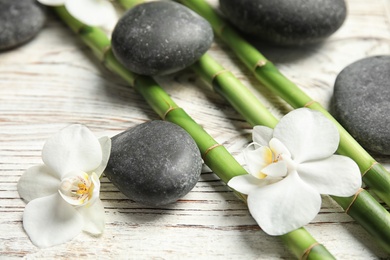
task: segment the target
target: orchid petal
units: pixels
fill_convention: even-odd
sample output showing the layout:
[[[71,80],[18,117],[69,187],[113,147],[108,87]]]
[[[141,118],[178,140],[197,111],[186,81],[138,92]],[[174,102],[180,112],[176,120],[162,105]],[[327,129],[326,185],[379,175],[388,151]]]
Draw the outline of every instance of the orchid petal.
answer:
[[[230,180],[227,184],[230,187],[239,192],[243,194],[248,194],[262,186],[263,186],[268,183],[263,179],[259,179],[249,174],[245,174],[245,175],[236,176],[231,179]]]
[[[86,206],[93,204],[95,201],[99,199],[101,183],[99,177],[95,174],[97,173],[92,173],[90,177],[92,181],[94,187],[92,192],[91,197]]]
[[[76,124],[77,125],[70,125],[59,132],[49,139],[48,139],[43,148],[42,153],[42,158],[45,164],[49,167],[62,178],[66,174],[73,171],[81,171],[88,172],[97,168],[102,163],[102,153],[101,146],[98,140],[88,128],[84,126]]]
[[[102,160],[100,166],[96,169],[93,171],[98,175],[96,176],[100,177],[106,167],[108,163],[111,151],[111,140],[108,136],[99,138],[99,142],[101,146],[102,154]]]
[[[110,24],[117,19],[117,15],[115,10],[113,6],[109,1],[105,0],[66,0],[65,6],[68,12],[74,17],[80,21],[88,25],[93,26],[101,26],[110,23]]]
[[[41,4],[51,6],[60,6],[65,4],[66,0],[36,0]]]
[[[74,207],[70,205],[61,198],[58,193],[45,197],[36,199],[27,204],[23,216],[23,225],[33,244],[39,247],[48,247],[64,243],[72,239],[82,231],[83,225],[83,220],[81,216]]]
[[[334,156],[318,161],[314,161],[300,164],[298,167],[298,172],[303,181],[307,183],[314,188],[321,194],[326,194],[344,197],[348,197],[354,195],[358,190],[362,184],[360,171],[356,163],[348,157],[339,155],[332,155]]]
[[[286,176],[287,172],[287,167],[286,162],[282,160],[283,161],[280,161],[273,163],[262,169],[262,173],[272,177],[282,177]]]
[[[320,209],[321,201],[321,195],[301,180],[296,172],[292,172],[284,179],[276,183],[259,188],[249,193],[248,198],[248,206],[252,215],[262,229],[269,235],[282,235],[301,227],[308,223],[316,216]]]
[[[305,108],[301,108],[293,111],[284,116],[275,127],[273,136],[281,141],[285,145],[292,155],[292,159],[297,163],[313,160],[322,159],[328,157],[334,153],[338,147],[340,137],[336,127],[332,122],[319,112]]]
[[[252,136],[253,142],[257,143],[262,146],[268,146],[268,144],[272,137],[273,133],[273,129],[265,126],[255,126],[253,129]]]
[[[26,171],[21,177],[18,182],[17,187],[20,197],[26,200],[30,201],[37,198],[44,197],[49,195],[56,194],[60,183],[60,180],[57,175],[52,172],[48,167],[42,164],[42,165],[33,166],[26,170]]]
[[[78,210],[81,215],[84,219],[84,226],[83,230],[96,235],[99,234],[103,233],[104,228],[105,224],[105,213],[103,205],[100,199],[97,199],[93,204],[78,208]]]
[[[253,143],[249,145],[244,150],[244,157],[250,174],[260,179],[265,177],[262,173],[262,169],[271,163],[272,163],[273,155],[271,150],[266,146],[260,146],[255,143]]]
[[[282,154],[286,156],[291,157],[291,153],[290,153],[285,145],[276,138],[272,138],[269,142],[269,146],[270,148],[276,156],[280,155]],[[277,159],[276,157],[275,159]]]

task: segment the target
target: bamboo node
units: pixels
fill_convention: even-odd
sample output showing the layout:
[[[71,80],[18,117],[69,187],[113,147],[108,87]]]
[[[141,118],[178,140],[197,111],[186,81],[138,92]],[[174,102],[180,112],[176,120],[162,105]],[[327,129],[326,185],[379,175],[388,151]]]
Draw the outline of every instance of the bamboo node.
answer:
[[[361,188],[359,188],[359,190],[355,193],[354,197],[349,205],[345,211],[348,215],[348,213],[349,211],[352,206],[356,200],[359,194],[363,191],[365,190]]]
[[[86,25],[83,25],[76,29],[75,32],[78,35],[82,35],[88,33],[90,30],[91,32],[91,27]]]
[[[226,28],[227,26],[224,22],[220,27],[216,29],[216,33],[219,35],[222,35],[223,32]]]
[[[139,78],[139,75],[135,74],[134,75],[133,80],[131,84],[131,86],[135,87],[137,79]]]
[[[208,148],[205,152],[202,157],[205,158],[209,152],[215,148],[220,147],[218,146],[222,146],[223,145],[216,143],[218,144],[215,144]]]
[[[261,68],[265,66],[269,61],[268,60],[260,59],[261,60],[257,61],[253,68],[253,70],[256,70],[257,68]]]
[[[166,120],[167,115],[172,111],[179,108],[180,107],[174,107],[170,106],[166,112],[164,114],[162,118],[164,120]]]
[[[306,103],[303,107],[309,108],[310,106],[316,103],[319,103],[317,101],[311,100],[310,101]]]
[[[303,253],[300,259],[305,260],[307,259],[311,251],[315,246],[320,245],[320,243],[316,242],[314,243],[307,248]]]
[[[228,70],[224,69],[221,70],[213,74],[211,78],[211,83],[212,85],[216,77],[220,75],[221,74],[228,72],[229,72]]]
[[[103,64],[104,66],[106,63],[106,59],[111,50],[111,45],[108,45],[104,47],[102,51],[102,54],[101,61]]]
[[[362,173],[362,177],[369,171],[377,164],[379,164],[379,163],[375,161],[375,162],[372,163],[367,170],[366,170]]]

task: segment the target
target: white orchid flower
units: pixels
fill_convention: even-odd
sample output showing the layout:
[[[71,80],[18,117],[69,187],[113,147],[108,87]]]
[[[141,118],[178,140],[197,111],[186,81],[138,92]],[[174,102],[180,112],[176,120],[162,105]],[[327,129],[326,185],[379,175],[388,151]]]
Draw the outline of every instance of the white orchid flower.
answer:
[[[108,136],[97,139],[87,127],[80,125],[70,125],[62,130],[46,141],[42,151],[43,164],[31,167],[22,175],[18,183],[18,192],[22,198],[28,201],[23,216],[23,227],[33,243],[39,247],[47,247],[67,242],[76,236],[83,230],[96,235],[101,234],[104,229],[104,208],[99,198],[100,184],[99,178],[107,164],[111,149],[111,140]]]
[[[227,183],[230,187],[241,193],[248,195],[247,201],[250,212],[261,228],[270,235],[282,235],[301,227],[310,222],[319,212],[321,205],[321,194],[326,194],[344,197],[355,195],[361,185],[361,177],[359,169],[356,163],[348,157],[334,154],[338,147],[340,137],[337,129],[333,123],[319,112],[304,108],[292,111],[282,118],[274,129],[257,125],[253,131],[253,142],[244,151],[244,156],[250,174],[234,177]]]
[[[108,0],[37,0],[40,4],[51,6],[59,6],[64,5],[67,10],[73,17],[86,24],[90,26],[110,26],[117,21],[118,17],[114,7]]]

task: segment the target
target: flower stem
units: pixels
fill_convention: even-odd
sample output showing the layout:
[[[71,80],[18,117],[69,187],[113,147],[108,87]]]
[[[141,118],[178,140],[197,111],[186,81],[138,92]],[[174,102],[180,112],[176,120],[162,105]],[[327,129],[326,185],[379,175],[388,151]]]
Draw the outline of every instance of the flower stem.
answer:
[[[337,153],[351,157],[358,164],[363,176],[363,180],[377,196],[390,206],[390,174],[385,168],[377,163],[357,142],[319,103],[315,102],[297,86],[283,75],[279,71],[274,65],[270,62],[255,48],[244,39],[215,12],[205,1],[199,0],[178,0],[182,3],[195,11],[209,21],[213,28],[215,33],[230,47],[243,62],[254,74],[261,84],[265,86],[282,98],[294,108],[306,107],[320,111],[332,121],[334,122],[338,129],[340,134],[340,144]]]
[[[78,34],[81,38],[94,52],[103,62],[107,68],[118,74],[122,77],[141,94],[158,115],[164,119],[174,123],[180,126],[190,134],[197,144],[205,162],[226,184],[232,177],[248,173],[243,168],[225,148],[217,143],[204,129],[191,119],[185,111],[176,105],[176,104],[169,96],[152,78],[144,76],[137,75],[127,70],[118,62],[109,48],[110,42],[106,35],[98,28],[86,26],[73,18],[64,7],[55,7],[54,9],[58,15],[72,30]],[[324,246],[315,241],[311,235],[303,228],[301,228],[280,237],[297,257],[305,257],[309,259],[335,259]]]

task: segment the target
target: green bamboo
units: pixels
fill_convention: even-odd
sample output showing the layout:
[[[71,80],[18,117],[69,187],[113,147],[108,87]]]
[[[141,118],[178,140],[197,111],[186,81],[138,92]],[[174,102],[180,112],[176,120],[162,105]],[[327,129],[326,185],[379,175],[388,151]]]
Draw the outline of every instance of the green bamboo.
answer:
[[[205,82],[212,86],[219,93],[226,99],[253,125],[264,125],[272,128],[276,125],[277,121],[272,115],[234,75],[223,68],[220,64],[207,54],[204,54],[192,67],[202,78]],[[390,213],[385,209],[366,191],[359,191],[358,196],[346,197],[332,197],[341,207],[365,229],[386,251],[390,252],[390,246],[388,241],[390,241]]]
[[[119,3],[126,9],[130,9],[134,7],[139,4],[141,4],[145,2],[145,0],[118,0]]]
[[[233,74],[225,69],[207,54],[204,54],[191,68],[205,80],[208,84],[212,86],[214,90],[222,96],[253,126],[258,125],[263,125],[272,128],[274,128],[278,121],[267,109]]]
[[[182,127],[193,137],[199,148],[206,164],[225,182],[229,181],[232,177],[248,173],[242,167],[226,149],[218,144],[206,131],[190,118],[186,112],[178,106],[160,86],[151,78],[144,76],[137,75],[125,69],[115,58],[109,47],[109,40],[99,28],[86,26],[73,18],[66,10],[63,6],[54,8],[57,14],[74,32],[78,33],[81,38],[94,52],[103,62],[107,68],[118,74],[122,77],[139,92],[159,116]],[[281,236],[282,239],[292,252],[299,258],[303,256],[308,259],[335,259],[325,247],[317,242],[304,228],[301,228]],[[209,148],[216,147],[213,149]]]
[[[389,212],[385,209],[375,200],[372,197],[367,191],[361,189],[361,191],[356,198],[347,198],[349,199],[333,196],[332,197],[343,209],[365,229],[369,233],[374,237],[376,242],[388,253],[390,253],[390,216]],[[354,203],[350,206],[352,201]]]
[[[315,102],[297,86],[280,73],[276,67],[270,62],[255,48],[242,37],[209,6],[205,1],[199,0],[178,0],[182,3],[195,11],[209,21],[214,31],[237,55],[261,83],[282,98],[294,108],[303,107],[307,107],[317,110],[321,112],[335,123],[340,133],[340,143],[338,153],[344,155],[351,157],[358,165],[362,173],[363,180],[377,196],[390,206],[390,174],[385,168],[377,163],[356,141],[320,104]]]

